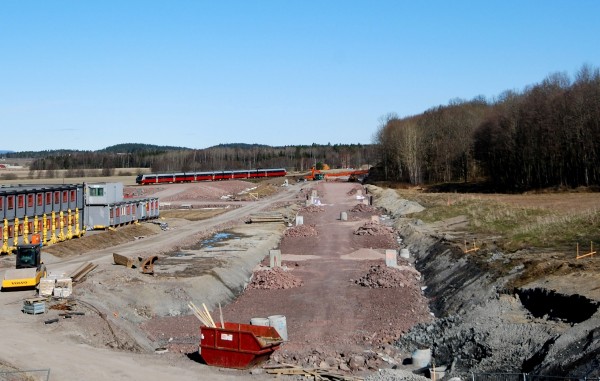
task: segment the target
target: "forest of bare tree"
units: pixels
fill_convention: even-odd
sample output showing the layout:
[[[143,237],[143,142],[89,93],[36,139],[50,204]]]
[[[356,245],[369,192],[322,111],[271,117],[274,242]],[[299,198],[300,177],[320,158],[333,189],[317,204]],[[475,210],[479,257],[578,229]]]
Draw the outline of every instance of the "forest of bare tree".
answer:
[[[371,145],[351,144],[336,144],[301,146],[290,146],[276,147],[252,144],[225,144],[199,150],[176,147],[162,147],[139,144],[122,144],[98,151],[65,151],[38,153],[16,153],[12,156],[38,155],[30,166],[31,171],[50,171],[64,169],[74,177],[80,176],[91,170],[101,170],[104,175],[110,175],[115,168],[149,168],[153,172],[174,172],[268,168],[285,168],[289,171],[306,171],[319,163],[328,165],[332,168],[356,168],[367,165],[374,165],[376,160],[375,147]]]
[[[469,101],[457,100],[446,105],[433,108],[419,115],[401,118],[391,114],[384,118],[374,137],[377,146],[381,173],[388,180],[403,181],[415,184],[427,184],[447,182],[489,182],[498,190],[515,191],[561,186],[572,187],[600,185],[600,71],[584,65],[572,79],[562,73],[550,75],[540,83],[527,87],[521,92],[507,91],[493,101],[486,101],[482,96]]]
[[[67,176],[82,176],[88,171],[101,171],[104,176],[113,173],[115,168],[148,168],[153,172],[170,172],[285,167],[289,171],[306,171],[317,164],[326,164],[332,168],[356,168],[367,165],[376,167],[377,179],[405,182],[412,184],[469,183],[487,183],[496,191],[520,191],[550,187],[600,186],[600,69],[585,65],[571,78],[565,73],[552,74],[539,83],[527,87],[521,91],[506,91],[492,101],[480,96],[470,100],[453,100],[446,105],[434,107],[418,115],[405,117],[389,114],[382,118],[371,145],[353,144],[319,144],[275,147],[255,144],[224,144],[204,149],[195,149],[137,144],[121,144],[98,151],[58,151],[10,153],[5,155],[16,157],[35,157],[30,171],[67,170]]]

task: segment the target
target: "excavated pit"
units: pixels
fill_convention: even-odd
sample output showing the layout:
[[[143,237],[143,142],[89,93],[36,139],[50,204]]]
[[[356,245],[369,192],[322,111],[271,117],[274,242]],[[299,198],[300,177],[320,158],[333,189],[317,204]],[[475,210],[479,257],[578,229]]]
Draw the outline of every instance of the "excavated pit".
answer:
[[[589,299],[581,295],[566,295],[558,293],[553,290],[549,290],[541,288],[535,288],[531,289],[520,289],[515,292],[519,297],[523,306],[536,318],[544,318],[548,320],[555,320],[573,324],[577,324],[587,320],[593,316],[598,310],[598,302]]]
[[[481,251],[475,254],[466,254],[456,245],[431,235],[419,233],[418,226],[406,223],[398,227],[405,244],[415,256],[416,266],[423,276],[424,291],[437,318],[434,322],[416,325],[395,344],[408,354],[420,347],[431,348],[435,362],[449,367],[447,374],[452,376],[467,377],[472,373],[527,373],[539,375],[566,376],[594,376],[599,373],[597,367],[592,367],[597,361],[597,354],[600,349],[599,302],[576,293],[564,294],[540,287],[526,286],[506,293],[511,280],[520,275],[523,268],[516,263],[507,265],[506,255],[496,251],[494,255]],[[497,270],[504,266],[504,273]]]

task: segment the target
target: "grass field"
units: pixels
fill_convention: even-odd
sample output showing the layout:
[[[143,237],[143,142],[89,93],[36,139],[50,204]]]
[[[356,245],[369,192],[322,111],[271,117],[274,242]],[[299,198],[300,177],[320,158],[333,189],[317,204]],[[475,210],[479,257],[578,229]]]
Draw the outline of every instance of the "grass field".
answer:
[[[433,222],[459,216],[467,216],[469,232],[484,239],[491,236],[502,249],[512,251],[527,247],[564,249],[575,248],[577,243],[588,247],[591,241],[600,243],[600,193],[584,192],[571,192],[512,195],[496,194],[425,193],[412,190],[397,190],[403,198],[417,201],[427,208],[423,212],[412,215],[426,222]]]
[[[67,177],[67,170],[59,170],[53,171],[53,177],[49,177],[48,173],[41,171],[36,171],[33,175],[33,179],[29,170],[6,170],[0,171],[0,184],[4,185],[27,184],[42,184],[46,185],[55,184],[73,184],[103,182],[122,182],[124,186],[135,185],[135,179],[138,173],[147,173],[150,171],[146,168],[116,168],[113,176],[100,176],[101,170],[88,170],[88,176],[82,177]]]

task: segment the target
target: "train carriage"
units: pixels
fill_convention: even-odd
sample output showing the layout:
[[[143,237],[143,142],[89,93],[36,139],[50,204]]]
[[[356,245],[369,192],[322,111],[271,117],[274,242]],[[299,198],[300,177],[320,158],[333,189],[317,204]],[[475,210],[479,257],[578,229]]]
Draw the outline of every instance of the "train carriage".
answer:
[[[217,181],[235,179],[246,179],[270,177],[283,177],[287,175],[286,168],[276,168],[274,169],[256,169],[246,170],[224,171],[202,172],[187,172],[164,174],[145,174],[136,176],[136,183],[141,185],[152,184],[179,183],[188,182]]]

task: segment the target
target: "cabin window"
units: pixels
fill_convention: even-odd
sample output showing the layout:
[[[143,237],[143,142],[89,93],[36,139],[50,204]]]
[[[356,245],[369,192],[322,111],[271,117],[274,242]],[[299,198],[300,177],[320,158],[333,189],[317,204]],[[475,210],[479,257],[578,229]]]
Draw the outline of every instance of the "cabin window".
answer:
[[[24,199],[25,199],[24,195],[19,195],[18,194],[17,199],[18,208],[24,208]]]
[[[27,207],[33,207],[34,205],[34,195],[32,194],[28,194],[27,197]]]
[[[75,190],[71,190],[70,195],[71,193],[71,200],[69,201],[74,202],[76,201],[76,192]]]
[[[47,194],[46,192],[46,205],[51,205],[52,203],[52,195],[49,191]]]
[[[40,194],[37,194],[37,204],[38,206],[42,206],[43,204],[43,196],[40,192]]]
[[[7,196],[7,209],[10,210],[14,209],[14,196]]]
[[[65,203],[69,202],[68,201],[68,193],[67,191],[63,191],[63,198],[62,202]]]
[[[104,188],[90,188],[90,196],[94,197],[99,196],[103,196],[104,192]]]
[[[2,196],[0,196],[0,211],[2,211],[4,207],[3,204],[4,206],[4,197]]]
[[[60,192],[56,191],[55,193],[54,191],[54,204],[59,204],[60,202]]]

